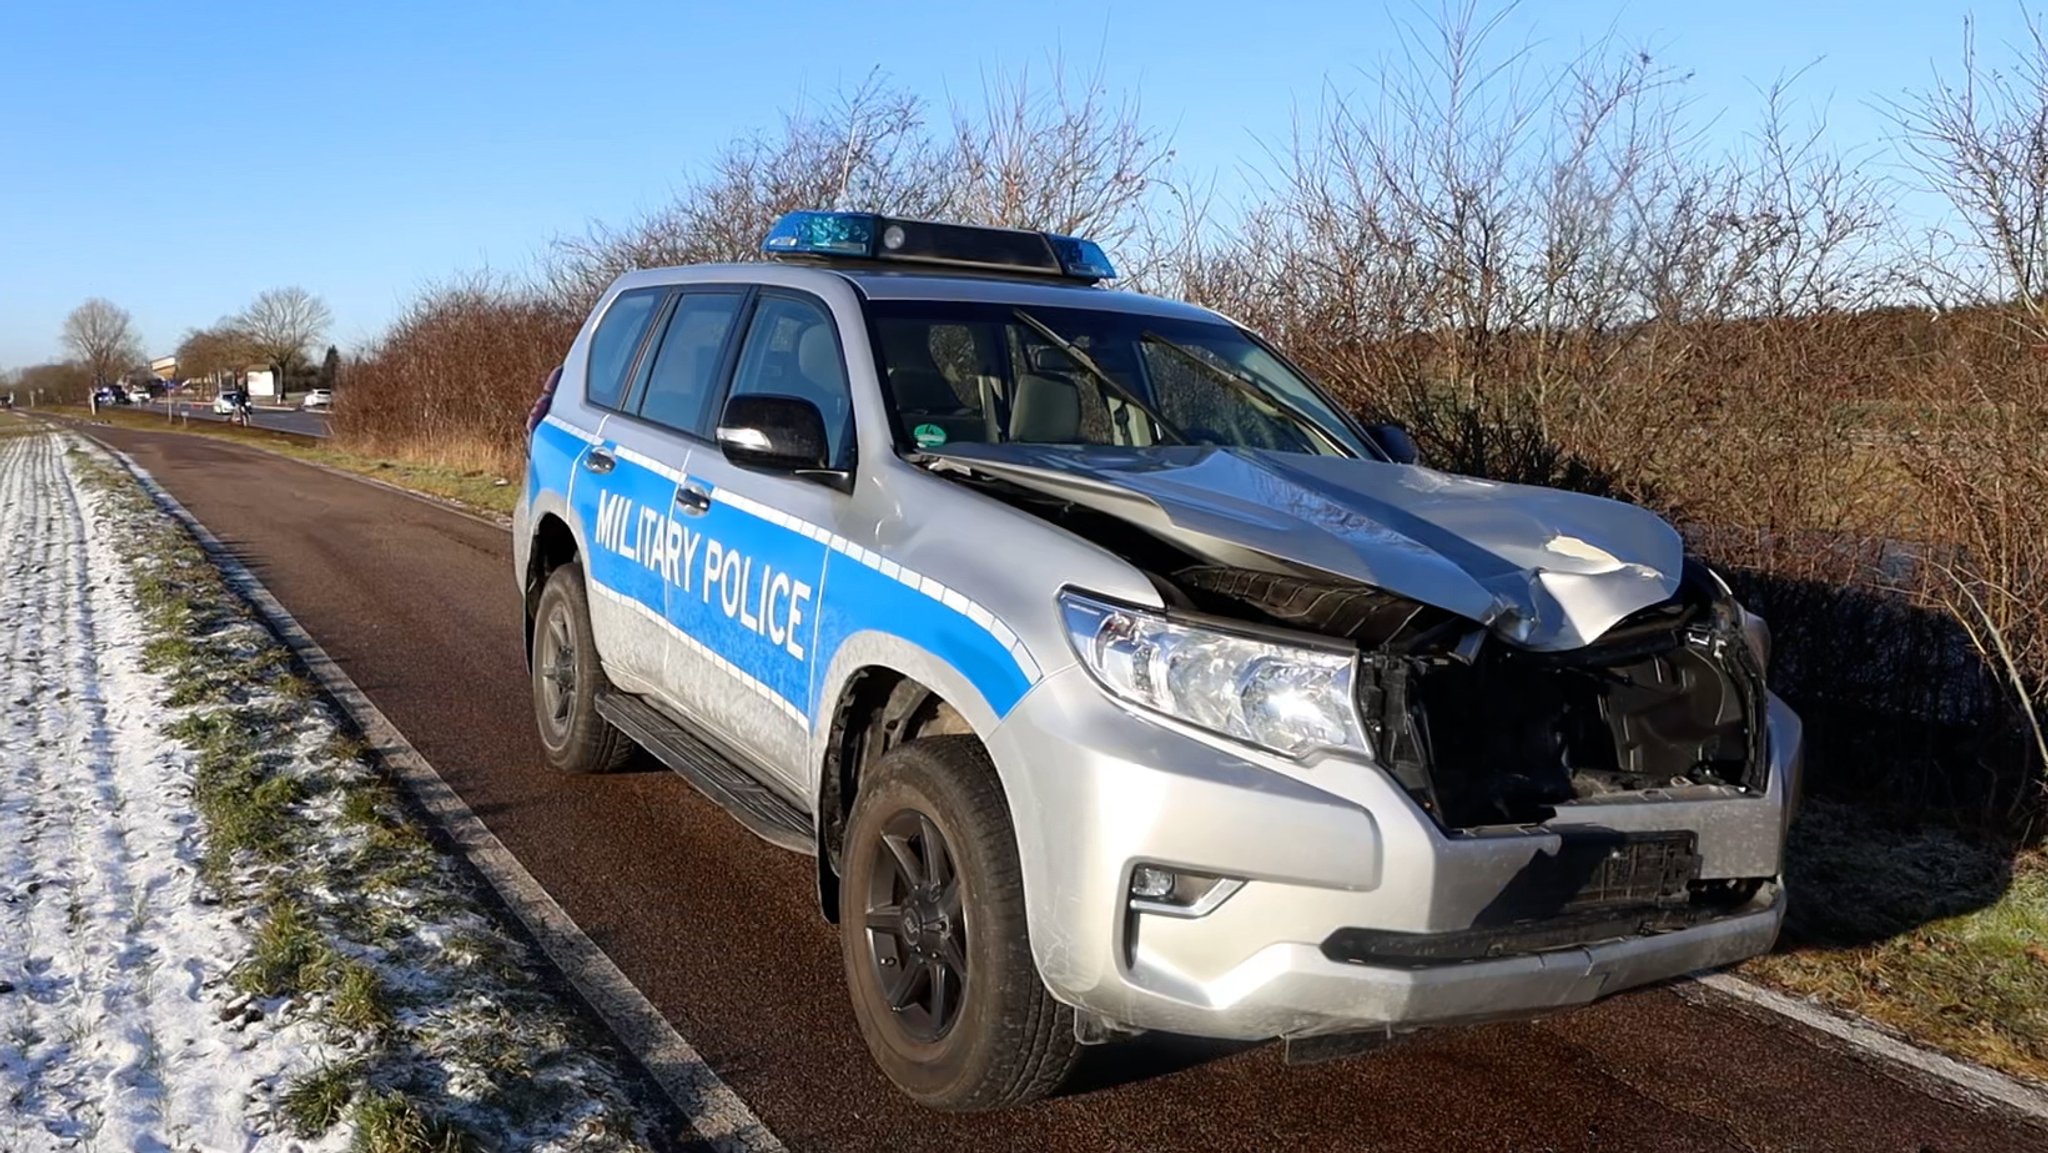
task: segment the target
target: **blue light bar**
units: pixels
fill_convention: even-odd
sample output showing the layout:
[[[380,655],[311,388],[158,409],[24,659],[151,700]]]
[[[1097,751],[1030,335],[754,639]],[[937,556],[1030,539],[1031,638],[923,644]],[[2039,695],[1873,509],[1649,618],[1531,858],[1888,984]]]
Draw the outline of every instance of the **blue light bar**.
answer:
[[[809,211],[789,212],[776,221],[764,239],[761,250],[771,255],[784,253],[851,256],[871,258],[874,254],[877,218],[871,214]]]
[[[1035,231],[921,221],[854,212],[797,211],[786,214],[774,224],[762,242],[762,251],[769,256],[855,259],[930,264],[1055,276],[1089,283],[1116,277],[1115,269],[1101,247],[1091,240]]]
[[[1046,237],[1067,275],[1095,279],[1112,279],[1117,275],[1113,265],[1100,245],[1090,240],[1047,233]]]

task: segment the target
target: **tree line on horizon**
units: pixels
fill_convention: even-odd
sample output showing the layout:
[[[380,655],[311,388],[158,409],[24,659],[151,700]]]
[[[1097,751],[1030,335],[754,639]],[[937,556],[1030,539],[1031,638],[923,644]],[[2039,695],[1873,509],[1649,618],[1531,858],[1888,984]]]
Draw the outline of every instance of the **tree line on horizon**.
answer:
[[[330,345],[317,365],[308,360],[308,352],[324,338],[333,318],[326,302],[299,286],[263,290],[243,310],[206,327],[187,330],[175,350],[178,381],[207,379],[217,386],[239,383],[251,368],[262,367],[275,373],[280,389],[333,388],[342,364],[338,349]],[[7,388],[57,404],[82,403],[93,390],[109,384],[145,383],[155,378],[131,314],[110,300],[94,296],[68,313],[59,336],[70,357],[13,371],[4,383]]]

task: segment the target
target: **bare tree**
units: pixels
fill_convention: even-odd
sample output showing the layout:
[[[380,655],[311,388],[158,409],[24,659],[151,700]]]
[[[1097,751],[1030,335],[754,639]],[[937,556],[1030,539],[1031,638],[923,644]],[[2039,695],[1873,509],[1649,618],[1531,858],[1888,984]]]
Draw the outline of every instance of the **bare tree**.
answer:
[[[285,399],[290,373],[303,357],[307,348],[324,335],[331,322],[331,312],[323,301],[299,287],[292,286],[262,292],[235,321],[234,326],[246,335],[253,350],[273,367],[276,374],[278,400]]]
[[[107,383],[125,372],[141,359],[139,340],[133,330],[131,316],[127,311],[102,298],[95,297],[86,301],[71,312],[64,323],[62,339],[92,374],[95,385]]]
[[[1136,211],[1173,155],[1169,140],[1143,122],[1136,101],[1113,99],[1099,71],[1073,84],[1060,60],[1051,62],[1049,83],[1035,86],[1028,69],[987,79],[979,108],[952,108],[952,143],[942,162],[947,178],[945,212],[950,218],[1087,236],[1115,249],[1138,230]]]
[[[1960,230],[1937,238],[1963,258],[1929,262],[1924,283],[1939,304],[2011,301],[2035,339],[2048,338],[2048,42],[2040,16],[2027,15],[2027,42],[2012,47],[2013,62],[2004,69],[1983,63],[1977,55],[1973,22],[1966,20],[1962,68],[1958,79],[1935,78],[1932,86],[1888,107],[1902,133],[1908,158],[1924,185],[1952,205]]]
[[[987,82],[980,107],[954,106],[942,130],[928,125],[926,102],[874,75],[828,102],[802,107],[785,117],[779,132],[745,137],[728,146],[672,204],[621,228],[594,225],[584,235],[556,240],[546,272],[550,288],[562,303],[580,312],[619,274],[638,267],[758,259],[760,240],[777,217],[796,209],[833,208],[1044,229],[1089,236],[1113,247],[1136,233],[1144,200],[1172,153],[1164,136],[1143,126],[1134,103],[1113,101],[1099,75],[1074,84],[1055,60],[1049,82],[1034,86],[1028,72],[996,76]]]
[[[217,386],[225,379],[246,369],[259,356],[249,335],[239,327],[233,318],[224,318],[213,326],[188,331],[176,350],[179,373],[187,379],[208,378]]]
[[[64,404],[83,403],[93,388],[90,370],[78,361],[65,361],[28,366],[20,371],[17,384],[18,403],[41,404]]]
[[[785,116],[779,132],[750,135],[730,143],[671,204],[622,227],[593,224],[583,236],[557,238],[545,272],[550,289],[571,309],[584,311],[616,276],[630,269],[691,263],[758,260],[760,240],[777,217],[796,209],[834,208],[934,215],[944,203],[943,170],[924,125],[925,107],[917,97],[886,85],[879,75],[872,76],[823,105],[801,107]]]

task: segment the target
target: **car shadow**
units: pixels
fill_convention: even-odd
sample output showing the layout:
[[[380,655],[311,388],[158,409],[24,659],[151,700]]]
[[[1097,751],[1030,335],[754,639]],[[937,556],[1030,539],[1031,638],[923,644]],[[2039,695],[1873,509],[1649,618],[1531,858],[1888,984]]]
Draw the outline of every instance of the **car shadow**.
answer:
[[[1785,867],[1789,912],[1779,951],[1846,948],[1880,944],[1931,923],[1991,907],[2009,892],[2025,826],[2041,822],[2048,789],[2001,679],[1953,618],[1887,589],[1842,586],[1830,581],[1731,572],[1729,577],[1743,603],[1769,621],[1773,637],[1770,682],[1803,718],[1806,748],[1802,807],[1788,834]],[[1912,552],[1886,543],[1871,562],[1911,566]]]
[[[1087,1048],[1077,1068],[1059,1090],[1057,1097],[1078,1096],[1137,1082],[1169,1076],[1268,1045],[1273,1042],[1228,1041],[1162,1034],[1145,1035]]]

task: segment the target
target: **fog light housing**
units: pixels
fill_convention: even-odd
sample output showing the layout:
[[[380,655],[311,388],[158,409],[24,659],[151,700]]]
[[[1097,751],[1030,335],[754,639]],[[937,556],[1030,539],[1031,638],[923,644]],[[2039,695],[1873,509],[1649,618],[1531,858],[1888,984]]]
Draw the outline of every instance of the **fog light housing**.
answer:
[[[1133,868],[1128,886],[1130,907],[1133,911],[1187,918],[1206,916],[1244,885],[1240,879],[1176,870],[1154,864],[1140,864]]]
[[[1139,865],[1133,871],[1130,886],[1131,895],[1135,898],[1154,900],[1166,899],[1171,896],[1175,888],[1177,878],[1172,871],[1154,865]]]

